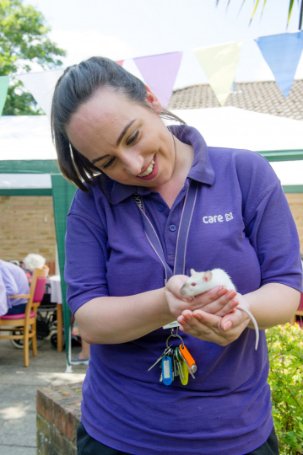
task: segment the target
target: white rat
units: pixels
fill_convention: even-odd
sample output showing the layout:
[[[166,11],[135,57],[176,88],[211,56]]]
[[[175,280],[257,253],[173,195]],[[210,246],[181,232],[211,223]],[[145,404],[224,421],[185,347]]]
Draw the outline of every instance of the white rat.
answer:
[[[211,270],[202,272],[198,272],[193,269],[190,270],[191,275],[183,285],[181,288],[181,294],[185,296],[195,296],[202,293],[212,289],[217,286],[222,286],[228,290],[236,290],[236,288],[232,281],[230,277],[224,270],[219,268],[216,268]],[[251,312],[240,304],[235,308],[245,312],[250,318],[254,326],[256,335],[255,350],[257,350],[259,341],[259,331],[258,324],[255,318]]]

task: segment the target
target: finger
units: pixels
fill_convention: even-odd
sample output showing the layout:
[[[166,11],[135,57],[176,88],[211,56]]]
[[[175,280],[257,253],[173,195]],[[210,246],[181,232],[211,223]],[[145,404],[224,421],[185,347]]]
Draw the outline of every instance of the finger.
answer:
[[[184,331],[188,330],[190,326],[190,322],[192,313],[190,310],[184,310],[181,315],[177,318],[178,323],[182,326],[183,330]]]
[[[239,304],[239,302],[237,298],[235,298],[230,301],[226,302],[220,302],[221,306],[221,309],[220,309],[215,313],[219,316],[223,317],[228,314],[234,312]]]
[[[186,275],[174,275],[168,280],[165,287],[173,294],[179,296],[180,296],[180,290],[181,288],[188,278]]]
[[[237,294],[235,291],[229,291],[223,288],[219,289],[217,293],[209,295],[204,294],[204,298],[196,299],[193,305],[194,309],[200,308],[207,312],[215,314],[219,312],[223,314],[226,314],[233,309],[236,305],[234,303],[230,303],[233,301]]]
[[[216,343],[220,345],[225,346],[229,343],[235,339],[234,333],[230,331],[228,332],[223,331],[220,325],[221,318],[217,316],[206,313],[202,310],[196,310],[193,312],[188,312],[187,310],[183,312],[186,313],[185,317],[180,316],[180,321],[186,318],[187,322],[181,325],[184,332],[204,340]]]
[[[245,328],[249,323],[249,318],[240,310],[236,310],[234,313],[224,316],[221,321],[220,326],[222,330],[226,331],[230,329],[231,327],[240,329],[241,327]]]
[[[184,326],[183,326],[181,322],[177,321],[179,322],[179,330],[183,332],[185,332]]]
[[[204,292],[195,296],[194,299],[195,303],[200,305],[202,304],[206,305],[211,303],[217,300],[228,292],[229,291],[222,286],[218,286],[206,292]]]
[[[191,320],[189,324],[184,325],[184,332],[189,334],[195,337],[224,346],[229,343],[228,336],[222,330],[218,328],[218,321],[213,321],[215,326],[208,324],[207,326],[204,322],[203,313],[199,311],[201,310],[197,310],[197,314],[195,311],[192,315]],[[205,318],[207,319],[207,314]]]
[[[196,317],[195,313],[185,309],[178,319],[178,323],[180,320],[183,327],[186,332],[190,333],[195,336],[209,335],[211,332],[210,327]]]
[[[206,312],[200,309],[193,311],[193,316],[202,324],[213,329],[215,328],[216,329],[220,328],[220,323],[222,318],[217,315]]]

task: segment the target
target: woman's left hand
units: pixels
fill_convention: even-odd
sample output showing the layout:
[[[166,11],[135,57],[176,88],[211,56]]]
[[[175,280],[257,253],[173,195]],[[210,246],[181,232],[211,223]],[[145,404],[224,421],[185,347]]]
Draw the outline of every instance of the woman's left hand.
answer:
[[[222,317],[217,315],[206,312],[201,309],[197,309],[192,311],[185,309],[177,319],[180,325],[180,329],[186,333],[206,341],[213,342],[220,345],[225,346],[236,340],[250,323],[249,316],[243,311],[236,309],[232,312]],[[238,294],[238,297],[242,304],[245,305],[244,297]]]
[[[181,287],[189,277],[182,275],[174,275],[167,281],[165,288],[165,292],[169,308],[173,315],[177,317],[186,309],[193,311],[199,309],[203,309],[203,311],[223,317],[224,315],[228,314],[239,304],[237,291],[229,290],[221,286],[218,286],[208,291],[195,296],[196,297],[186,297],[181,294]]]

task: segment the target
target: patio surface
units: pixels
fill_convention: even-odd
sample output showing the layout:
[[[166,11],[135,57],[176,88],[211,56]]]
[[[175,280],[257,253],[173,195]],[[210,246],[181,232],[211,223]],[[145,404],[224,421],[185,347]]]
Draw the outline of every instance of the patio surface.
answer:
[[[82,381],[85,375],[86,367],[82,365],[72,366],[72,373],[66,373],[65,352],[57,352],[51,345],[49,339],[43,339],[38,346],[38,356],[34,358],[30,355],[30,365],[27,369],[23,367],[23,351],[13,347],[10,341],[0,341],[0,385],[1,389],[0,396],[0,454],[5,455],[36,455],[37,451],[36,436],[36,389],[50,385],[68,384]],[[77,348],[73,348],[73,355],[77,353]]]

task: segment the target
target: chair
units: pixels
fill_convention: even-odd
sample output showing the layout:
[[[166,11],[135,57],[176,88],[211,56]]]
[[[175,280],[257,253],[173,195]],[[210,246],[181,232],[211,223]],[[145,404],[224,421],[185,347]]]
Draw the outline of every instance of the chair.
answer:
[[[29,294],[17,294],[10,297],[28,299],[26,306],[25,313],[10,315],[5,315],[0,318],[0,340],[19,340],[23,342],[23,350],[24,366],[29,367],[29,354],[30,340],[31,342],[33,356],[37,356],[37,341],[36,324],[37,310],[45,292],[46,280],[48,273],[48,267],[42,267],[44,268],[34,270],[31,282]]]

